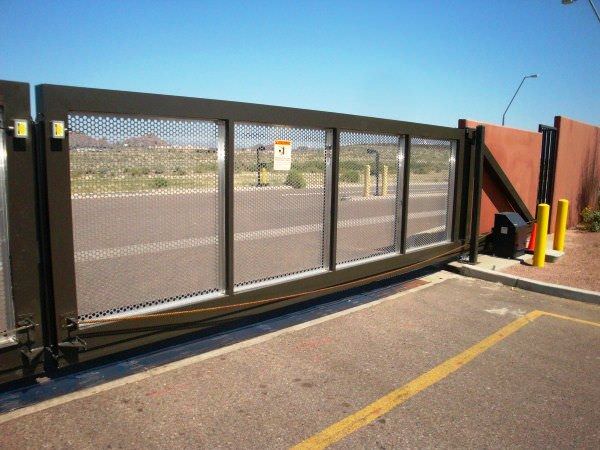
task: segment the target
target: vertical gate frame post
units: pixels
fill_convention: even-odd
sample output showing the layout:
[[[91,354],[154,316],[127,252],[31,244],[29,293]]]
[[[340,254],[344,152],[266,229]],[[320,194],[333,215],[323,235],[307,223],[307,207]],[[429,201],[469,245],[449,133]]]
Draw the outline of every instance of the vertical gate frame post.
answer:
[[[407,243],[406,244],[407,234],[408,212],[409,193],[410,163],[411,148],[410,141],[410,135],[406,134],[404,137],[405,141],[404,150],[403,184],[402,191],[401,228],[400,252],[404,254],[406,253]]]
[[[464,156],[465,163],[462,174],[463,193],[462,224],[461,235],[460,237],[465,244],[469,240],[471,227],[471,214],[473,199],[473,185],[474,163],[475,128],[465,128],[465,133]]]
[[[338,220],[339,170],[339,165],[340,143],[339,139],[340,133],[337,127],[332,130],[332,141],[330,150],[330,167],[331,173],[329,178],[331,182],[330,193],[330,201],[329,237],[329,271],[336,271],[337,251],[337,224]]]
[[[468,144],[465,134],[459,140],[455,140],[453,144],[454,150],[454,160],[452,163],[454,166],[454,181],[453,179],[454,191],[452,194],[452,216],[448,218],[448,232],[449,240],[454,242],[461,239],[464,232],[462,228],[463,224],[462,220],[464,207],[464,199],[466,191],[463,181],[466,168],[466,151]]]
[[[476,127],[475,138],[475,144],[473,158],[474,163],[473,182],[473,197],[471,211],[470,244],[469,249],[469,262],[476,265],[478,258],[479,236],[479,232],[481,205],[483,170],[483,151],[485,135],[485,128],[482,124]]]
[[[395,247],[397,253],[403,253],[404,232],[403,215],[404,194],[405,190],[404,183],[406,160],[406,136],[401,134],[398,138],[398,143],[396,169],[396,187],[394,192],[396,200],[395,209]]]
[[[225,246],[220,244],[226,241],[226,223],[225,219],[226,189],[226,122],[220,119],[217,123],[218,134],[217,143],[217,169],[218,173],[217,177],[217,197],[218,211],[217,215],[218,227],[217,238],[219,243],[218,250],[218,290],[225,292],[227,284],[227,263]]]
[[[234,156],[234,150],[235,146],[234,137],[234,122],[231,120],[225,120],[225,195],[224,222],[225,268],[225,291],[226,295],[232,295],[234,291]]]
[[[38,240],[40,260],[39,267],[41,305],[44,325],[43,330],[44,345],[48,350],[48,356],[55,355],[58,340],[55,319],[56,315],[55,310],[53,292],[53,283],[49,237],[50,233],[48,218],[47,187],[45,150],[44,146],[45,138],[45,122],[43,114],[39,113],[34,124],[34,152],[36,164],[36,212],[38,224]],[[45,361],[47,365],[54,360],[50,357]]]
[[[69,133],[62,139],[52,139],[51,122],[55,120],[63,121],[68,127],[68,116],[71,109],[67,103],[57,99],[49,85],[37,85],[36,90],[36,105],[39,119],[37,148],[38,152],[38,201],[40,205],[40,232],[42,239],[40,251],[45,273],[45,292],[44,307],[48,316],[47,325],[48,329],[46,346],[50,348],[54,359],[49,361],[54,366],[63,366],[79,362],[79,353],[69,350],[69,344],[73,340],[72,329],[68,324],[77,320],[78,310],[75,283],[75,264],[72,211],[69,142]]]

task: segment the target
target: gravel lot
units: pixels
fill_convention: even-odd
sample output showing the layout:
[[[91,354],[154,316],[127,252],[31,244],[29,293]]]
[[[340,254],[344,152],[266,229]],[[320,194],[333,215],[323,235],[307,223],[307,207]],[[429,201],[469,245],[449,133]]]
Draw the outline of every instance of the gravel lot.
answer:
[[[578,288],[596,291],[600,291],[600,269],[598,265],[600,254],[600,233],[593,233],[573,229],[567,231],[565,249],[565,255],[554,263],[547,263],[543,269],[536,268],[526,264],[509,267],[504,272],[546,282],[565,285]]]

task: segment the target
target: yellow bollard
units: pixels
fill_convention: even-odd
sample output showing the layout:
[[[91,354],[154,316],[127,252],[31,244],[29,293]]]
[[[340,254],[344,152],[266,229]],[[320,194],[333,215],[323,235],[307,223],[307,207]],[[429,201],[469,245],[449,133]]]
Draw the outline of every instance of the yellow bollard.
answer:
[[[267,168],[263,167],[261,167],[259,173],[259,185],[265,186],[268,185],[269,180]]]
[[[537,208],[537,232],[534,252],[533,261],[533,266],[538,267],[544,267],[546,251],[548,229],[549,209],[549,204],[539,204]]]
[[[363,196],[368,198],[371,194],[371,177],[370,173],[371,169],[370,165],[366,165],[364,169],[364,177]]]
[[[559,251],[564,251],[565,237],[567,224],[569,201],[565,199],[560,199],[558,203],[553,244],[553,249]]]
[[[385,196],[387,195],[388,187],[388,167],[387,165],[383,165],[382,172],[382,185],[381,194],[379,195]]]

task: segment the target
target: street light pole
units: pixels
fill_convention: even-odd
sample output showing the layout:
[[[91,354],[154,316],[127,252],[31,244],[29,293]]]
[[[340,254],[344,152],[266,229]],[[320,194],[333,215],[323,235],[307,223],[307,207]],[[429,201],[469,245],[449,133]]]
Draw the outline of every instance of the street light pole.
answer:
[[[379,197],[379,173],[380,159],[380,155],[379,151],[375,149],[370,148],[366,150],[368,154],[374,154],[375,156],[375,166],[376,186],[376,190],[375,195]]]
[[[505,124],[505,117],[507,112],[514,100],[524,82],[527,78],[536,78],[539,76],[536,74],[531,74],[533,75],[524,76],[522,80],[514,94],[502,116],[502,126],[506,125]]]
[[[260,153],[265,150],[265,146],[258,146],[256,150],[256,157],[257,165],[256,163],[257,171],[257,186],[259,187],[263,186],[261,178],[261,169],[263,166],[260,161]]]
[[[590,5],[592,8],[599,23],[600,23],[600,16],[592,0],[589,0]]]

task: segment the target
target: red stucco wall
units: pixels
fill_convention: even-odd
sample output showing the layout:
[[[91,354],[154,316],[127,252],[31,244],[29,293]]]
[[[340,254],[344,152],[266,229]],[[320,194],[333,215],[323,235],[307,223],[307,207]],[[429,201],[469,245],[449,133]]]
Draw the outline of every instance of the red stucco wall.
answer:
[[[558,130],[557,160],[552,209],[552,223],[554,223],[557,201],[564,198],[570,201],[568,225],[573,226],[581,221],[580,212],[590,201],[590,194],[586,194],[586,190],[598,192],[600,185],[600,127],[587,124],[564,117],[558,115],[555,119],[555,126]]]
[[[485,125],[485,143],[490,150],[525,203],[533,214],[535,214],[539,176],[542,137],[541,133],[499,126],[465,119],[460,119],[459,128],[474,127],[481,124]],[[493,226],[495,213],[501,211],[512,211],[502,192],[494,183],[484,169],[482,203],[480,222],[480,233],[489,232]]]

